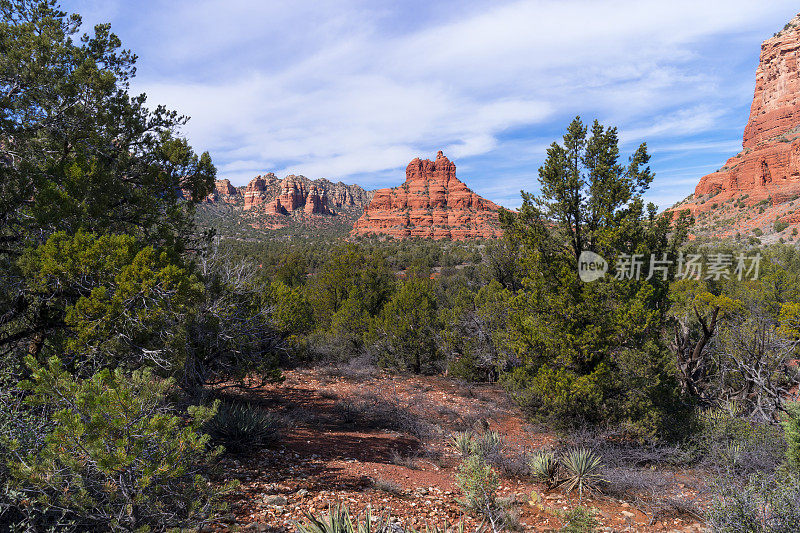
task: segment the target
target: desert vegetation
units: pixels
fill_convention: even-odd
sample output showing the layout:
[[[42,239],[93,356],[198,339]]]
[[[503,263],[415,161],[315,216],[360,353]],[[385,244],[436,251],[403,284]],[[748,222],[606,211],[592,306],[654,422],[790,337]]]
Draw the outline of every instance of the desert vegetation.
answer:
[[[646,143],[622,157],[616,128],[573,120],[539,169],[540,194],[523,193],[521,209],[501,212],[502,239],[465,241],[291,239],[219,238],[196,223],[195,206],[210,193],[217,172],[208,153],[197,154],[178,133],[186,119],[129,92],[136,58],[105,25],[79,36],[80,19],[49,1],[4,0],[0,2],[0,329],[0,531],[200,531],[291,529],[307,532],[562,530],[704,528],[722,532],[800,531],[800,408],[797,403],[800,330],[800,252],[785,244],[689,241],[690,215],[660,214],[642,199],[653,179]],[[575,265],[587,249],[611,261],[618,256],[716,258],[760,254],[758,276],[681,276],[674,263],[652,276],[614,276],[583,282]],[[394,517],[395,507],[412,515]]]

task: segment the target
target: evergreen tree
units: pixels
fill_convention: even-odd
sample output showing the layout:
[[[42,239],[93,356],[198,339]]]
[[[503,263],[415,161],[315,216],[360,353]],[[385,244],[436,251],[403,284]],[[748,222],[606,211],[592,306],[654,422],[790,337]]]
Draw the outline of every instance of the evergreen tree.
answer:
[[[48,337],[66,326],[62,310],[92,290],[92,286],[66,286],[48,295],[32,293],[18,262],[26,249],[40,246],[56,233],[127,234],[176,260],[185,247],[195,247],[192,204],[209,194],[216,171],[207,152],[198,156],[176,131],[187,119],[159,105],[151,110],[146,107],[146,95],[129,95],[130,82],[135,73],[135,55],[124,49],[107,24],[95,26],[93,34],[78,36],[81,18],[61,11],[54,0],[1,0],[0,11],[0,215],[0,354],[22,347],[37,355]]]
[[[540,196],[523,192],[523,204],[518,213],[504,212],[501,216],[507,239],[520,255],[522,289],[515,296],[510,322],[516,349],[524,365],[505,378],[507,385],[534,415],[567,424],[611,422],[633,426],[638,431],[651,433],[664,428],[665,412],[677,404],[673,364],[663,339],[668,303],[669,281],[660,273],[649,279],[646,265],[639,279],[615,279],[614,272],[600,280],[585,284],[578,277],[578,259],[585,249],[599,254],[613,265],[621,254],[661,259],[665,253],[674,254],[685,238],[688,220],[682,216],[673,227],[669,216],[658,216],[652,203],[645,209],[642,196],[653,179],[645,143],[639,146],[624,166],[620,161],[617,131],[594,122],[589,132],[578,117],[568,127],[561,144],[553,143],[539,172]],[[631,390],[631,381],[643,388]]]

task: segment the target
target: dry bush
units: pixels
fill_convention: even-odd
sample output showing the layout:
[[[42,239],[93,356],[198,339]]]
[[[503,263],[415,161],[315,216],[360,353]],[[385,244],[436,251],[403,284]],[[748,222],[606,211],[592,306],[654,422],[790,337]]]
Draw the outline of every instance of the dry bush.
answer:
[[[690,516],[696,518],[701,516],[702,512],[695,499],[669,494],[669,490],[674,484],[675,480],[673,474],[647,468],[622,467],[606,468],[603,472],[604,482],[602,488],[603,492],[620,500],[629,501],[642,511],[651,517],[651,524],[663,519],[679,516]]]
[[[501,471],[505,477],[518,478],[526,478],[530,476],[530,454],[526,452],[519,452],[507,450],[500,457],[496,465]]]
[[[334,407],[337,417],[344,423],[370,429],[389,429],[411,435],[422,441],[430,438],[436,434],[440,428],[421,419],[419,415],[404,407],[373,394],[367,394],[357,399],[351,400],[343,400],[336,403]]]
[[[646,443],[642,444],[634,441],[625,441],[610,435],[595,431],[584,430],[573,433],[560,440],[556,447],[559,452],[575,447],[591,449],[601,456],[603,463],[611,467],[680,466],[686,466],[696,461],[696,456],[693,450],[676,445],[666,444]]]
[[[396,496],[402,496],[404,490],[399,485],[389,480],[380,478],[373,480],[372,487],[377,490]]]
[[[416,461],[415,457],[411,455],[404,455],[396,450],[392,450],[390,455],[390,459],[391,463],[395,465],[404,467],[408,469],[415,470],[419,468]]]

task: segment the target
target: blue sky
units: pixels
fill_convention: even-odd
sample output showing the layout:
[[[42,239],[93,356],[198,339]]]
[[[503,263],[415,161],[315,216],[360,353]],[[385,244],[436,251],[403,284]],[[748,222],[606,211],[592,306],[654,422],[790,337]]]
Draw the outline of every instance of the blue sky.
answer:
[[[537,172],[548,146],[575,115],[619,127],[625,156],[647,140],[656,179],[647,198],[664,208],[689,195],[701,176],[718,168],[738,151],[751,104],[760,44],[798,13],[797,1],[709,0],[659,0],[399,1],[299,0],[280,2],[185,0],[63,1],[62,8],[83,14],[86,26],[105,21],[139,57],[135,91],[148,93],[151,105],[163,104],[193,118],[183,131],[198,151],[210,150],[221,177],[243,186],[254,176],[272,171],[281,176],[292,173],[377,188],[398,185],[404,180],[404,167],[415,156],[432,158],[440,148],[456,163],[458,176],[478,193],[509,208],[519,206],[519,190],[538,191]]]

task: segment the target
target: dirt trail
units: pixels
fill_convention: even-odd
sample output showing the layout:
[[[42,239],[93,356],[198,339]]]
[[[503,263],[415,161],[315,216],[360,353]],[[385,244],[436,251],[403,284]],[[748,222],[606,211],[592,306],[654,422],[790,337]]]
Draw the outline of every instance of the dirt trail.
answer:
[[[464,521],[468,531],[480,525],[480,520],[462,512],[455,475],[460,458],[447,442],[454,431],[487,426],[504,436],[504,465],[499,493],[509,502],[509,508],[525,531],[557,531],[562,524],[561,512],[577,506],[577,497],[559,492],[548,493],[525,475],[519,475],[525,462],[525,454],[553,443],[555,436],[533,430],[497,385],[464,385],[441,377],[399,376],[373,372],[305,370],[286,372],[286,382],[241,394],[229,392],[284,416],[290,423],[278,445],[271,449],[255,450],[246,456],[224,458],[226,477],[240,479],[241,487],[231,498],[232,516],[209,530],[294,531],[293,522],[303,518],[304,512],[319,513],[332,504],[347,503],[354,515],[370,507],[375,514],[392,516],[403,524],[419,527],[428,522]],[[630,503],[602,496],[584,498],[583,504],[597,509],[602,531],[701,531],[703,526],[690,516],[666,516],[656,520]],[[679,493],[686,485],[677,483],[673,489]]]

